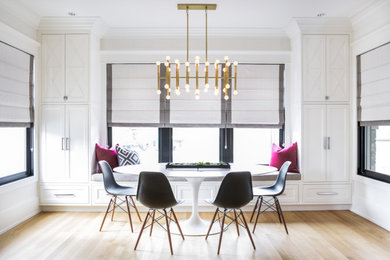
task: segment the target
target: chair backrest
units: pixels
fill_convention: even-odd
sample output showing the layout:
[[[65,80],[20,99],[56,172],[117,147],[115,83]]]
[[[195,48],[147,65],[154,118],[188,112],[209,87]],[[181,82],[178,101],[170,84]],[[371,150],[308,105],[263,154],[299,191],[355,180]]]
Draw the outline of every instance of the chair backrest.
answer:
[[[251,177],[251,173],[247,171],[242,172],[231,172],[226,175],[223,180],[221,184],[218,192],[213,204],[219,207],[226,208],[240,208],[244,206],[250,202],[253,198],[252,182]]]
[[[119,187],[119,186],[115,180],[112,170],[110,166],[106,161],[102,160],[98,162],[102,170],[104,185],[104,187],[107,193],[111,193],[113,189],[115,189]]]
[[[137,192],[137,200],[147,207],[154,209],[161,209],[166,208],[173,207],[177,202],[175,198],[171,187],[169,182],[167,178],[163,173],[159,172],[141,172],[139,176]]]
[[[284,192],[286,180],[288,169],[291,163],[291,161],[286,161],[281,167],[276,181],[274,185],[273,186],[274,189],[276,194],[275,194],[276,196],[281,194]]]

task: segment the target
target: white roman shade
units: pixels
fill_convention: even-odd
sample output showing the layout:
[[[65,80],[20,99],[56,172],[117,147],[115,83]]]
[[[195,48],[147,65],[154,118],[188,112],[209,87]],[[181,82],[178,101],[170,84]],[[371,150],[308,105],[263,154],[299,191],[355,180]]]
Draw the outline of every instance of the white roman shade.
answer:
[[[358,82],[358,119],[362,125],[378,124],[379,122],[389,124],[390,122],[390,43],[387,44],[365,53],[358,57],[358,65],[360,65],[360,76]]]
[[[20,50],[10,46],[0,41],[0,126],[18,126],[29,127],[33,121],[32,94],[32,70],[33,56],[30,55]]]
[[[176,82],[173,78],[171,81],[171,88],[172,90],[170,102],[169,122],[165,122],[167,126],[197,126],[218,127],[222,127],[221,120],[221,94],[216,95],[214,94],[215,84],[215,79],[209,80],[209,91],[204,93],[205,79],[199,79],[198,83],[200,92],[200,99],[196,101],[194,92],[196,83],[195,79],[190,79],[190,92],[186,92],[184,87],[185,85],[185,79],[180,79],[179,83],[180,89],[180,95],[176,95],[174,91],[176,87]],[[209,67],[209,76],[215,76],[215,69],[213,63]],[[204,75],[204,64],[199,64],[199,75]],[[181,66],[179,72],[180,76],[185,76],[185,66]],[[175,64],[171,65],[172,75],[175,76]],[[221,90],[221,79],[218,80],[219,87]],[[195,71],[191,71],[191,74],[195,75]]]
[[[107,120],[108,126],[160,126],[160,96],[156,94],[157,87],[156,64],[109,64],[107,67],[108,82],[107,97]]]
[[[274,127],[279,128],[283,126],[284,122],[283,91],[283,81],[284,65],[274,64],[276,65],[268,64],[261,65],[259,64],[240,64],[239,66],[237,83],[238,89],[238,95],[232,95],[231,112],[231,127]]]

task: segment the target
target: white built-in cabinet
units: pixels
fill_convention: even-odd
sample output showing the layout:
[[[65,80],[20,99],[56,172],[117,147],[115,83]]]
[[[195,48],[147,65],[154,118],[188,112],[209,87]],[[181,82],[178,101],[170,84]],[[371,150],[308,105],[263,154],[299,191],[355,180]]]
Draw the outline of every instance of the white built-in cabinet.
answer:
[[[303,149],[302,158],[303,156],[304,181],[321,182],[349,181],[349,173],[348,169],[349,161],[348,147],[349,119],[349,105],[322,105],[304,105],[303,114],[303,126],[304,132]]]
[[[89,117],[90,111],[89,101],[90,49],[90,35],[86,33],[80,34],[43,34],[41,36],[41,74],[40,125],[40,147],[39,151],[40,175],[40,197],[41,205],[86,205],[90,203],[90,149],[89,145],[90,135],[90,121]]]
[[[89,59],[89,36],[86,34],[55,34],[47,35],[42,35],[42,76],[42,81],[41,102],[57,102],[80,103],[88,103],[88,99]]]
[[[305,102],[314,101],[336,101],[347,102],[349,99],[349,68],[349,35],[303,35],[303,99]]]
[[[301,168],[303,177],[302,188],[302,204],[351,204],[350,161],[350,136],[349,71],[349,35],[330,35],[312,34],[310,35],[302,35],[302,77],[303,91],[302,114],[302,163]]]
[[[88,182],[89,175],[88,168],[88,164],[89,160],[88,155],[88,136],[89,132],[88,105],[57,105],[52,104],[48,105],[42,105],[41,110],[41,134],[40,139],[41,143],[40,147],[41,167],[41,182]]]

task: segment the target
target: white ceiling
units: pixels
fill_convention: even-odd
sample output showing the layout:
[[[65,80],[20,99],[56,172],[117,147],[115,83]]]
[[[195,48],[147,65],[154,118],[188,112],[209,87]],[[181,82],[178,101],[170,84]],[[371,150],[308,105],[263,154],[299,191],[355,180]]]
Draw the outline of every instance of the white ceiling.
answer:
[[[177,3],[217,3],[217,11],[209,11],[209,28],[284,28],[293,17],[316,17],[318,13],[326,13],[325,17],[350,17],[372,4],[376,0],[239,0],[190,0],[186,1],[168,0],[57,0],[0,0],[16,2],[22,7],[27,9],[39,17],[46,16],[67,16],[69,11],[75,12],[77,16],[98,16],[110,27],[151,28],[175,28],[185,26],[185,11],[177,10]],[[204,27],[204,13],[200,11],[190,11],[190,27]]]

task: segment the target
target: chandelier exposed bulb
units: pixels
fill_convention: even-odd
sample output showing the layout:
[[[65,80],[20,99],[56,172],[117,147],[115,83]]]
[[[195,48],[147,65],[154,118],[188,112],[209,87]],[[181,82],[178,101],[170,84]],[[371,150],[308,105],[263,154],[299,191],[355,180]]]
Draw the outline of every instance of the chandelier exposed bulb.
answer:
[[[215,60],[215,64],[209,63],[207,52],[207,10],[216,10],[216,5],[212,4],[178,4],[178,10],[187,10],[187,54],[186,61],[181,64],[184,68],[183,69],[185,75],[181,75],[180,69],[180,63],[179,59],[172,59],[171,63],[171,56],[166,56],[164,62],[157,61],[157,94],[161,95],[163,89],[166,89],[166,98],[168,101],[171,97],[171,91],[175,90],[175,95],[180,95],[180,80],[185,78],[185,92],[190,92],[190,83],[194,85],[195,98],[196,100],[200,99],[200,79],[204,79],[204,86],[203,91],[208,92],[214,90],[214,94],[217,95],[223,91],[224,99],[229,101],[230,95],[237,95],[237,69],[238,61],[229,61],[229,56],[224,56],[223,60]],[[193,66],[194,75],[190,75],[190,66],[191,66],[189,54],[189,28],[188,24],[189,18],[189,14],[188,10],[205,10],[206,26],[206,33],[205,42],[206,44],[204,62],[200,63],[200,56],[195,56]],[[215,70],[209,68],[214,64]],[[211,90],[209,84],[213,84]],[[230,88],[232,93],[228,93]],[[193,83],[189,82],[193,80],[195,81]],[[165,65],[165,67],[161,67],[161,65]],[[175,80],[174,84],[171,80]],[[172,89],[170,85],[174,86]],[[160,85],[163,84],[164,88]]]

